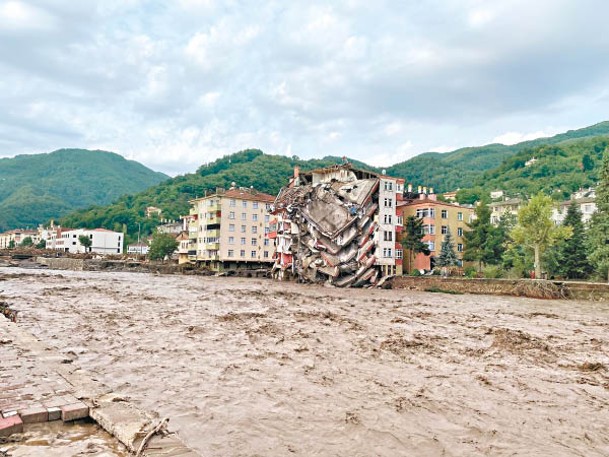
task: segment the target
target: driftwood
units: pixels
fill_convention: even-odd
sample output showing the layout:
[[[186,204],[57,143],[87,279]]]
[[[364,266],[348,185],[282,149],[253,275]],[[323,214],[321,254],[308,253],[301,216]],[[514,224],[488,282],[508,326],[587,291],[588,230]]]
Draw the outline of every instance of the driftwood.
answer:
[[[136,453],[135,457],[140,457],[142,454],[147,444],[150,440],[155,434],[160,433],[164,434],[167,432],[166,429],[167,423],[169,422],[169,418],[166,417],[144,437]]]
[[[563,299],[568,298],[568,292],[562,283],[543,280],[533,280],[529,281],[519,281],[511,290],[511,295],[520,296],[531,298],[550,299]]]

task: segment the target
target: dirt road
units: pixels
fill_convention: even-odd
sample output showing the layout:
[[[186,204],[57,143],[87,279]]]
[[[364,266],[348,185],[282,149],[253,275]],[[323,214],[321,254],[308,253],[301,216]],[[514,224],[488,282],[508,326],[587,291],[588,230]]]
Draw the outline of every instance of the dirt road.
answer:
[[[379,290],[344,290],[250,279],[151,275],[122,273],[48,272],[0,269],[0,290],[21,313],[21,325],[64,353],[74,367],[81,368],[139,406],[171,418],[171,428],[178,431],[183,440],[206,456],[517,456],[609,456],[609,304]]]

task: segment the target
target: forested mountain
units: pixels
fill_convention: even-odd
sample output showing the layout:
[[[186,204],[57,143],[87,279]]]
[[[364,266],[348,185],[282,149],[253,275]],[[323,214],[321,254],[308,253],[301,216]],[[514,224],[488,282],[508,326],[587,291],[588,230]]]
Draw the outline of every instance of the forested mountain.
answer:
[[[406,161],[387,168],[388,174],[405,178],[407,182],[434,187],[437,191],[442,192],[471,187],[482,172],[493,169],[500,166],[504,160],[524,150],[533,148],[540,145],[551,145],[561,143],[570,140],[594,137],[604,135],[609,135],[609,120],[584,128],[570,131],[547,138],[541,138],[508,146],[500,144],[494,144],[478,147],[469,147],[460,149],[447,153],[424,153]]]
[[[188,201],[193,198],[203,196],[206,191],[212,191],[219,187],[228,189],[233,181],[238,186],[253,187],[260,191],[275,195],[286,184],[287,180],[293,173],[294,166],[299,165],[303,171],[335,164],[342,163],[342,158],[329,156],[322,159],[302,160],[298,158],[263,154],[260,150],[250,149],[223,157],[209,164],[202,166],[194,173],[179,176],[148,189],[135,195],[123,196],[110,206],[96,206],[84,211],[79,211],[60,219],[62,226],[79,227],[103,227],[120,231],[126,228],[129,234],[137,233],[139,227],[142,233],[150,233],[159,220],[145,218],[145,210],[147,206],[154,206],[163,209],[162,218],[169,219],[176,219],[188,213],[190,205]],[[357,168],[374,169],[360,162],[351,161]]]
[[[407,183],[436,187],[437,191],[458,187],[474,189],[472,196],[500,188],[511,193],[532,194],[540,190],[553,191],[556,198],[565,198],[572,190],[595,183],[602,153],[609,142],[609,121],[588,128],[572,131],[550,138],[531,141],[512,146],[494,145],[477,148],[467,148],[445,154],[429,153],[386,169],[386,174],[406,178]],[[125,195],[109,206],[97,206],[73,213],[61,219],[61,225],[77,227],[103,227],[116,230],[125,230],[133,236],[140,227],[143,234],[150,233],[159,220],[145,218],[145,207],[156,206],[163,210],[162,218],[177,219],[189,211],[188,201],[218,187],[228,188],[233,181],[239,186],[251,187],[275,195],[292,174],[296,164],[304,171],[343,162],[341,158],[329,156],[322,159],[302,160],[298,158],[263,154],[261,150],[251,149],[229,155],[201,167],[195,172],[168,180],[135,195]],[[380,169],[350,160],[355,166],[380,172]],[[526,162],[533,158],[537,161],[526,166]]]
[[[51,219],[60,217],[78,208],[84,208],[94,204],[102,205],[110,203],[122,195],[141,191],[168,178],[166,175],[151,170],[137,162],[127,160],[116,153],[78,149],[62,149],[51,153],[26,155],[0,159],[0,231],[16,228],[34,227]]]

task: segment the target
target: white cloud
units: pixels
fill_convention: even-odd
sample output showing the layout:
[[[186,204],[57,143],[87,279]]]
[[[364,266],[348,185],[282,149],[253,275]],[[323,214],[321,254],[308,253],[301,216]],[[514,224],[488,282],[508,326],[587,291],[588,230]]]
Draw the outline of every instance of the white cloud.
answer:
[[[525,141],[533,140],[538,138],[551,136],[552,135],[544,131],[539,131],[528,133],[515,132],[507,132],[494,138],[491,142],[494,143],[500,143],[506,145],[511,145]]]
[[[0,29],[17,30],[23,29],[32,30],[47,30],[55,27],[55,22],[52,16],[44,11],[22,1],[11,0],[0,3]]]

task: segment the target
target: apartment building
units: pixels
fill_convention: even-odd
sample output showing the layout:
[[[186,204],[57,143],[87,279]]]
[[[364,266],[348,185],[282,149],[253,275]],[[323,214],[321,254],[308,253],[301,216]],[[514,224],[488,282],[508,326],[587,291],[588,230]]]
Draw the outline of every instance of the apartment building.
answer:
[[[296,277],[306,282],[327,282],[340,287],[377,285],[386,277],[402,273],[402,250],[397,238],[403,227],[399,205],[403,196],[404,180],[354,168],[349,163],[303,172],[296,167],[288,185],[281,190],[272,208],[273,218],[269,238],[276,240],[275,264],[272,271],[276,278]]]
[[[472,221],[475,211],[473,207],[438,201],[435,194],[420,193],[418,198],[402,202],[403,216],[404,220],[411,215],[423,220],[424,235],[422,239],[428,246],[431,254],[427,256],[420,254],[416,255],[411,269],[433,270],[435,264],[435,259],[439,254],[445,236],[450,229],[457,257],[462,261],[464,246],[464,231],[468,229],[466,224]],[[409,253],[404,253],[405,257]],[[408,269],[408,260],[406,264]]]
[[[57,229],[54,234],[51,240],[47,242],[47,249],[53,249],[57,251],[73,253],[93,253],[111,255],[121,254],[123,251],[123,246],[124,238],[123,233],[100,228],[95,229]],[[78,238],[85,236],[91,240],[91,245],[88,247],[83,246]]]
[[[29,230],[23,230],[17,229],[15,230],[11,230],[0,234],[0,249],[7,249],[13,247],[18,247],[22,243],[24,239],[30,237],[35,245],[40,241],[40,238],[37,231]]]
[[[255,268],[271,264],[274,247],[272,240],[264,236],[269,232],[270,218],[268,211],[275,197],[258,191],[252,188],[238,188],[234,186],[228,190],[217,189],[215,193],[190,201],[191,205],[190,215],[187,219],[190,239],[189,260],[206,266],[216,271],[240,268]]]
[[[523,202],[521,198],[507,198],[506,200],[493,202],[488,205],[491,211],[491,223],[494,225],[498,225],[501,218],[507,214],[511,214],[516,217],[519,210],[527,202]]]

